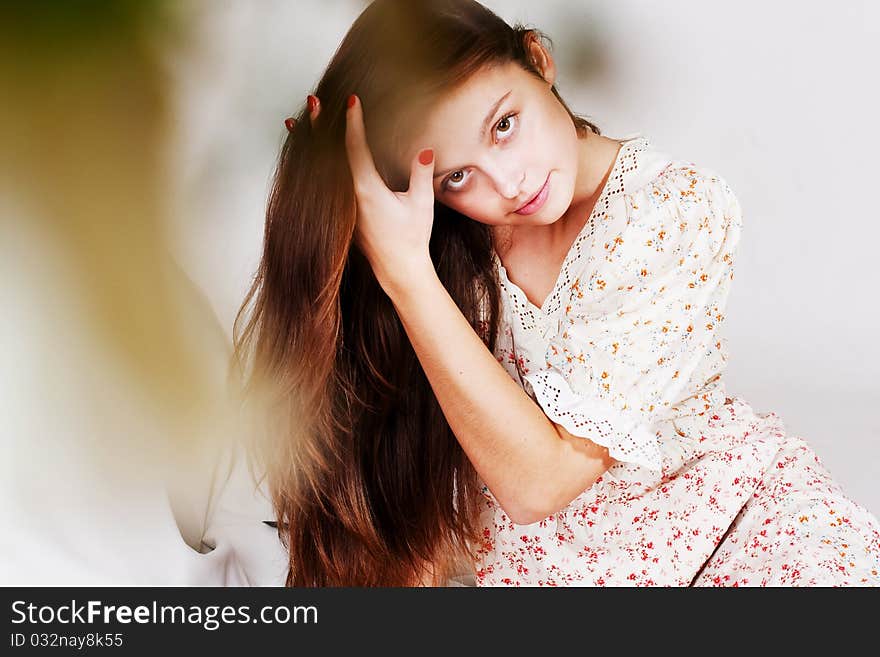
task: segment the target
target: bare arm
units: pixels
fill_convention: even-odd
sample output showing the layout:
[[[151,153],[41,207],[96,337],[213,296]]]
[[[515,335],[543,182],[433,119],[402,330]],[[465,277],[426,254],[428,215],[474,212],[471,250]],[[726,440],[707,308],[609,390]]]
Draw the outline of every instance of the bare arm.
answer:
[[[535,522],[561,509],[590,486],[614,462],[606,449],[587,439],[575,436],[549,419],[504,370],[466,320],[438,278],[431,261],[417,265],[407,285],[386,288],[449,424],[474,467],[513,522],[520,524]]]

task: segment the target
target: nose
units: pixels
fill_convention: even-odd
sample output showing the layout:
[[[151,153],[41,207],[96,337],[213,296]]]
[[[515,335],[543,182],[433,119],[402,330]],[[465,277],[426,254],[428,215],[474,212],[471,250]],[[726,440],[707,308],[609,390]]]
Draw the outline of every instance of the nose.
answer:
[[[508,168],[501,166],[496,166],[489,169],[488,174],[492,180],[495,187],[502,196],[507,199],[515,199],[520,195],[522,183],[525,178],[525,171],[518,172],[514,169]]]

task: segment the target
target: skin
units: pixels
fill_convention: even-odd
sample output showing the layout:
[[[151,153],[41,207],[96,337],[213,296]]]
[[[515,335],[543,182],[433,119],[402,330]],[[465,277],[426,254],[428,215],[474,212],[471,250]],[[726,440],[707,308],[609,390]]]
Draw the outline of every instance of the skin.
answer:
[[[497,250],[510,279],[539,307],[556,282],[562,261],[597,200],[621,143],[594,134],[579,140],[568,114],[550,91],[557,71],[549,52],[535,39],[529,49],[545,80],[541,81],[513,64],[482,71],[446,97],[426,116],[425,129],[409,152],[410,186],[406,192],[391,192],[379,176],[366,141],[362,108],[355,96],[346,112],[346,147],[355,188],[358,211],[355,240],[394,305],[445,416],[470,461],[512,521],[518,525],[536,522],[567,506],[615,462],[606,449],[553,423],[499,364],[467,322],[436,275],[428,250],[435,199],[492,228]],[[539,212],[527,216],[514,213],[541,188],[550,175],[550,195]],[[490,107],[510,90],[511,94],[494,114],[485,138],[480,140],[480,127]],[[309,97],[312,121],[320,111],[320,102]],[[502,122],[503,115],[517,111],[517,118]],[[444,181],[462,189],[455,191],[443,187]]]

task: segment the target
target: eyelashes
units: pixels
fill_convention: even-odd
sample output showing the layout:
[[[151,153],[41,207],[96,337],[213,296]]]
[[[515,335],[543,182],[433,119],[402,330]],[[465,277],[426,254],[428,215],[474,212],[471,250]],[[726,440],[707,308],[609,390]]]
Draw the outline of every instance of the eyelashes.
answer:
[[[497,132],[500,125],[506,121],[512,122],[512,126],[503,132],[504,137],[499,140],[503,142],[510,140],[517,130],[519,126],[519,120],[518,113],[514,112],[509,112],[500,118],[495,125],[494,131]],[[464,188],[464,184],[468,179],[466,177],[459,181],[451,181],[452,176],[458,173],[465,173],[462,171],[455,171],[444,179],[441,185],[442,191],[459,191]]]

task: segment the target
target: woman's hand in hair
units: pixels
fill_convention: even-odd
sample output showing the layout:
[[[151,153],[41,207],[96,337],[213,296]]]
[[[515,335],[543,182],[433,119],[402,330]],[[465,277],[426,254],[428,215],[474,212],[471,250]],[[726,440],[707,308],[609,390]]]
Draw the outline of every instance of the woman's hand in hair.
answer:
[[[431,149],[422,150],[412,158],[409,189],[405,192],[395,192],[389,189],[376,169],[366,138],[362,109],[359,99],[352,95],[346,114],[346,148],[353,181],[357,205],[357,221],[355,231],[355,242],[368,260],[380,284],[389,295],[434,272],[428,249],[433,222],[434,195],[433,188],[434,157]]]

